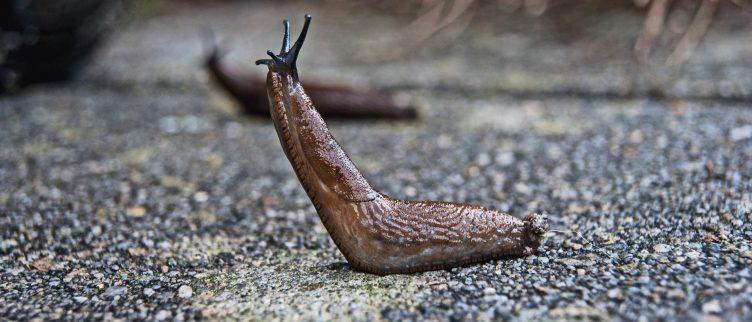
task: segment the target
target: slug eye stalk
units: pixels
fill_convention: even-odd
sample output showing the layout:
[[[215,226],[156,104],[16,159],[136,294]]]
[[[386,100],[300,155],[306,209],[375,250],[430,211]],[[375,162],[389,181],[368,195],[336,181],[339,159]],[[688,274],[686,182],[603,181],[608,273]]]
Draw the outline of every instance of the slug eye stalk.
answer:
[[[407,273],[450,268],[499,258],[530,255],[538,249],[548,228],[547,220],[542,215],[532,214],[522,219],[486,208],[454,202],[430,201],[404,201],[391,198],[375,190],[360,172],[337,142],[298,79],[296,61],[310,24],[310,15],[306,15],[306,21],[298,39],[289,50],[289,23],[285,23],[282,51],[277,55],[269,51],[270,59],[262,59],[255,63],[268,65],[267,88],[270,110],[281,145],[296,174],[332,239],[353,268],[363,271],[378,274]]]
[[[272,59],[262,59],[255,61],[256,65],[268,65],[270,69],[275,69],[279,70],[288,69],[289,73],[297,77],[297,70],[296,63],[298,55],[307,35],[311,20],[311,14],[306,14],[303,28],[294,45],[290,48],[289,44],[290,32],[289,33],[290,25],[289,20],[284,20],[284,33],[282,47],[279,54],[275,55],[271,50],[267,50],[267,53]]]
[[[289,42],[290,38],[290,31],[289,33],[290,25],[289,20],[285,19],[283,22],[284,28],[284,33],[282,46],[280,50],[280,54],[287,52],[290,50]]]

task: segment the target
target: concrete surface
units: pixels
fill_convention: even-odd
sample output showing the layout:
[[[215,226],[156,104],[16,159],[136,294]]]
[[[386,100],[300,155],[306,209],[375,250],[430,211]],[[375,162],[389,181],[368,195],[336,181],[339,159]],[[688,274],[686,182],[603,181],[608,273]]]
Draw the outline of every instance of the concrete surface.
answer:
[[[668,91],[685,98],[662,100],[616,97],[626,61],[609,54],[582,66],[581,46],[544,42],[540,32],[496,34],[480,23],[454,42],[408,58],[379,58],[366,47],[380,48],[410,20],[367,9],[351,17],[338,8],[313,8],[312,36],[302,51],[301,78],[337,80],[390,87],[399,99],[419,104],[424,119],[417,122],[331,122],[333,133],[374,186],[397,198],[466,201],[522,215],[535,210],[549,214],[553,229],[538,255],[437,272],[379,277],[351,270],[330,240],[283,154],[270,121],[242,118],[222,92],[209,85],[198,64],[202,52],[197,30],[209,23],[234,49],[229,58],[252,68],[249,61],[278,46],[282,17],[291,17],[296,31],[305,8],[299,5],[225,3],[218,6],[176,5],[129,25],[108,44],[77,83],[40,86],[0,100],[0,316],[14,320],[40,319],[259,320],[396,320],[425,318],[435,320],[752,320],[752,124],[749,32],[711,33],[707,43],[723,45],[723,55],[703,45],[691,60],[689,70]],[[622,16],[625,31],[639,29],[638,12]]]

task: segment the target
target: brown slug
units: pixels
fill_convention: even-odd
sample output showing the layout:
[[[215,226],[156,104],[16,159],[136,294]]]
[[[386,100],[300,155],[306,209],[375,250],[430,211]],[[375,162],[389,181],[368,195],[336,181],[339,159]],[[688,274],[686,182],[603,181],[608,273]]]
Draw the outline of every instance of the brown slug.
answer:
[[[309,83],[305,86],[311,98],[316,102],[319,113],[330,118],[353,119],[414,119],[418,117],[417,109],[412,106],[398,104],[386,93],[368,88],[359,88],[343,85],[327,85],[315,83]],[[209,71],[215,81],[239,102],[246,114],[260,116],[268,116],[269,112],[265,81],[232,68],[222,61],[219,49],[216,44],[212,44],[211,50],[205,61],[205,66]]]
[[[279,55],[267,51],[271,59],[256,60],[257,65],[264,64],[268,66],[267,87],[271,113],[280,142],[296,174],[334,242],[353,268],[358,270],[381,275],[443,269],[507,257],[530,255],[537,251],[549,224],[542,215],[532,214],[523,219],[478,206],[449,202],[395,200],[373,189],[334,138],[308,95],[299,81],[296,60],[309,28],[311,17],[306,15],[302,32],[293,46],[289,45],[289,21],[284,22],[284,35],[282,49]]]

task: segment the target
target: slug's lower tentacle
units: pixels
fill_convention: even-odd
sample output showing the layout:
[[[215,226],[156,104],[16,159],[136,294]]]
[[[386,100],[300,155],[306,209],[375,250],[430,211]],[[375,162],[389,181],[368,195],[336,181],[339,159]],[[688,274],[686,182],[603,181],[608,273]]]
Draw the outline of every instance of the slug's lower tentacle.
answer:
[[[298,79],[295,62],[310,22],[310,16],[306,16],[306,22],[300,37],[290,51],[283,51],[269,60],[261,60],[256,63],[268,65],[267,87],[271,113],[280,142],[300,181],[332,239],[351,265],[358,270],[379,274],[406,273],[448,268],[505,257],[530,255],[537,250],[547,229],[547,223],[544,217],[534,214],[522,219],[482,207],[450,202],[396,200],[382,194],[372,188],[331,134],[326,124]]]

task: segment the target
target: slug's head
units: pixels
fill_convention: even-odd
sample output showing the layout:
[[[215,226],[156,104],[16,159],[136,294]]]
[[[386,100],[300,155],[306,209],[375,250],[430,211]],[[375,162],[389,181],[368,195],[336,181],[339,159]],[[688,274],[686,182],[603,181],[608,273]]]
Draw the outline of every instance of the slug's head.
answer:
[[[290,25],[288,20],[284,20],[284,33],[282,47],[279,54],[274,54],[270,49],[266,52],[272,59],[262,59],[255,61],[256,65],[266,64],[270,71],[281,73],[287,73],[297,78],[297,73],[296,62],[301,48],[305,40],[311,20],[311,15],[306,14],[303,28],[298,38],[292,47],[290,47]]]
[[[527,216],[523,219],[525,232],[525,238],[528,244],[532,249],[533,253],[540,245],[546,232],[548,231],[548,221],[546,217],[536,213],[534,213]]]

